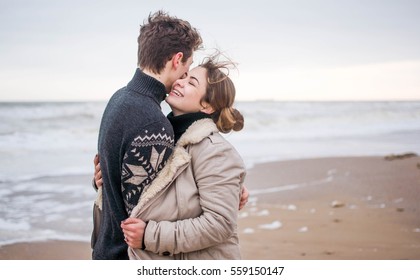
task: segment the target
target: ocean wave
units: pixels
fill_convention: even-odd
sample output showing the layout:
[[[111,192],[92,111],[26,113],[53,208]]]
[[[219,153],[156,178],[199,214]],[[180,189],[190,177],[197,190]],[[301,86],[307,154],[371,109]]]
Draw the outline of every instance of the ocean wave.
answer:
[[[105,107],[105,103],[91,103],[88,102],[84,103],[6,103],[0,103],[0,117],[4,123],[8,123],[20,127],[28,124],[42,127],[46,125],[53,126],[65,125],[67,123],[77,123],[81,124],[86,123],[91,123],[96,120],[98,122],[100,119],[103,111]]]
[[[238,107],[244,115],[245,119],[244,133],[254,134],[262,132],[276,132],[281,137],[311,137],[318,136],[323,137],[357,135],[370,135],[396,132],[402,130],[414,130],[420,128],[420,102],[301,102],[268,102],[255,104],[251,102],[249,103],[238,103]]]
[[[25,234],[21,234],[18,237],[15,233],[12,238],[8,239],[0,238],[0,247],[3,246],[16,244],[21,243],[30,243],[50,241],[69,241],[90,242],[91,237],[89,233],[85,234],[72,234],[67,232],[47,230],[35,232],[25,232]]]
[[[293,190],[304,187],[323,185],[324,184],[333,181],[334,177],[330,175],[326,177],[325,178],[314,181],[309,182],[305,182],[294,184],[285,185],[277,186],[263,187],[255,190],[251,190],[249,191],[250,195],[255,196],[261,195],[264,194],[269,194],[281,192],[286,191]]]
[[[65,171],[60,171],[47,173],[33,174],[29,174],[17,176],[9,176],[0,174],[0,184],[8,184],[13,183],[13,184],[29,182],[30,181],[46,179],[51,179],[63,177],[69,177],[90,176],[90,174],[93,178],[93,166],[92,169],[73,170]]]

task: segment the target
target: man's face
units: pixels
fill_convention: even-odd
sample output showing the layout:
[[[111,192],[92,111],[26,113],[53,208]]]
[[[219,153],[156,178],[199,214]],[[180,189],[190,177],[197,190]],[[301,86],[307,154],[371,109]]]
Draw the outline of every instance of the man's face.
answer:
[[[193,62],[193,56],[191,55],[185,63],[183,63],[181,62],[180,66],[178,68],[179,74],[178,78],[185,78]]]

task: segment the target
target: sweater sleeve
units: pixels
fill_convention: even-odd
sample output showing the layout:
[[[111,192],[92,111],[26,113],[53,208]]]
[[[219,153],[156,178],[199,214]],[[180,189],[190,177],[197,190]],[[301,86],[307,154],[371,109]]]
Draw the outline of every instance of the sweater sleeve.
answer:
[[[158,125],[154,124],[147,127],[139,134],[135,136],[131,143],[126,148],[122,163],[121,182],[122,195],[128,215],[129,215],[137,203],[142,193],[157,175],[158,172],[162,169],[172,152],[174,140],[162,125]]]
[[[199,153],[192,154],[192,162],[194,170],[197,187],[199,191],[200,203],[203,212],[199,217],[190,219],[180,220],[172,222],[168,221],[149,221],[145,235],[145,240],[146,250],[159,254],[175,254],[195,251],[207,248],[224,242],[231,237],[236,230],[237,226],[237,218],[241,187],[245,176],[245,169],[242,160],[239,155],[230,144],[224,141],[210,145],[206,145],[206,149],[199,149]]]

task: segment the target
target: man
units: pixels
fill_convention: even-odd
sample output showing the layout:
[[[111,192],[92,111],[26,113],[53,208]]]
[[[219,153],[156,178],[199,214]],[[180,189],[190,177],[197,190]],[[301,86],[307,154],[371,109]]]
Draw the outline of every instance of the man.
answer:
[[[140,34],[138,38],[138,67],[133,78],[126,87],[119,90],[113,95],[108,103],[102,118],[99,134],[98,147],[103,184],[102,205],[102,211],[100,227],[93,243],[93,259],[128,259],[127,247],[121,227],[121,223],[127,219],[142,193],[163,167],[172,151],[174,143],[174,135],[171,125],[161,110],[160,104],[170,90],[173,82],[185,74],[192,63],[193,52],[201,46],[202,40],[197,30],[186,21],[172,17],[161,11],[157,11],[154,15],[149,15],[148,20],[140,29]]]

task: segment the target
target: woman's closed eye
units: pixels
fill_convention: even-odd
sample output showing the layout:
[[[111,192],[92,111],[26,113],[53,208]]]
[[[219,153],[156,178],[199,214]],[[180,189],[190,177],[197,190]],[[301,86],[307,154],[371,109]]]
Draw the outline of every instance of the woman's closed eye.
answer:
[[[200,84],[197,78],[193,76],[191,76],[190,79],[189,84],[195,87],[196,87]]]

